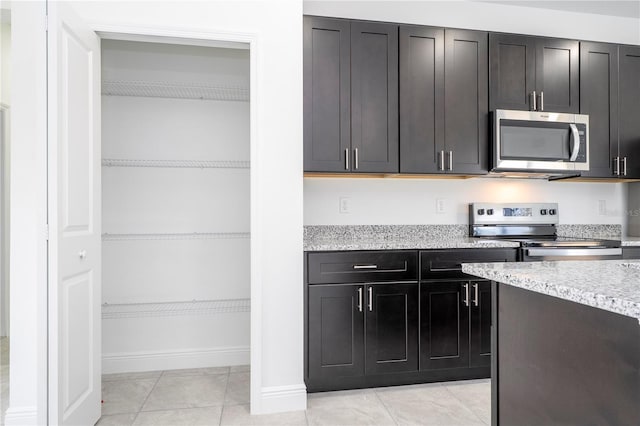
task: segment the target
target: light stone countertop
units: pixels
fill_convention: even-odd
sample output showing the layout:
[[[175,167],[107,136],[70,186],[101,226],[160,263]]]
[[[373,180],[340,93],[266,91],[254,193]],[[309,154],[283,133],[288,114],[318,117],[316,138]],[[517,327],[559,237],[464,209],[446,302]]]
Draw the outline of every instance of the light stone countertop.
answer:
[[[636,237],[624,236],[626,237],[622,237],[621,242],[622,247],[640,247],[640,237]]]
[[[375,238],[351,238],[337,239],[331,238],[325,239],[321,238],[309,239],[304,239],[304,251],[336,251],[359,250],[390,250],[413,249],[419,250],[426,249],[445,249],[468,248],[515,248],[519,247],[519,243],[515,242],[464,237],[422,237],[416,238],[406,237],[385,239]]]
[[[555,261],[535,262],[462,264],[463,272],[483,278],[496,281],[524,289],[620,314],[636,318],[640,321],[640,260],[607,260],[595,261]]]

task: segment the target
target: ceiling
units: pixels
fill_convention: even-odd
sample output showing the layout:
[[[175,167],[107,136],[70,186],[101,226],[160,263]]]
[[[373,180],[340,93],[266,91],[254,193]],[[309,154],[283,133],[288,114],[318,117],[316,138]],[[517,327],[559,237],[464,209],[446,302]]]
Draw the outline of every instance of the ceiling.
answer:
[[[612,1],[602,0],[580,1],[582,0],[570,1],[563,1],[543,0],[539,1],[519,0],[504,1],[492,0],[476,0],[488,3],[492,3],[515,6],[530,7],[566,11],[596,14],[640,19],[640,0]]]

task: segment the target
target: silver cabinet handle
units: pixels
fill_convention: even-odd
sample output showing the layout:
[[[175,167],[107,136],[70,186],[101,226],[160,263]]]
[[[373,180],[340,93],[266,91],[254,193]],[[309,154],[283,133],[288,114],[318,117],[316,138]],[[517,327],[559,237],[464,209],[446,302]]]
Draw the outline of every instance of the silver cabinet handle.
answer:
[[[540,93],[540,100],[539,111],[544,111],[544,95],[542,90]]]
[[[359,166],[359,161],[358,148],[355,148],[354,151],[354,166],[355,170],[358,170]]]
[[[345,148],[345,170],[349,170],[349,162],[350,164],[349,157],[349,149],[347,148]]]
[[[443,150],[441,151],[440,152],[440,165],[439,170],[445,170],[445,160],[444,155],[445,155]]]
[[[362,287],[359,287],[357,291],[358,295],[358,311],[361,312],[363,311],[363,291]]]
[[[465,289],[465,298],[463,302],[464,302],[465,306],[469,307],[469,283],[466,283],[463,285]]]
[[[620,157],[614,157],[613,159],[614,165],[614,169],[613,174],[616,176],[620,176]]]
[[[474,306],[478,307],[479,305],[479,295],[478,284],[476,283],[473,284],[474,290]]]
[[[452,171],[453,167],[453,151],[449,151],[449,170]]]
[[[622,160],[622,173],[625,177],[627,174],[627,158],[625,155]]]
[[[571,153],[569,160],[571,162],[575,162],[577,158],[579,151],[580,141],[579,137],[579,133],[576,125],[570,122],[569,126],[571,131],[573,141]]]
[[[369,286],[368,289],[368,308],[370,312],[373,311],[373,301],[372,286]]]
[[[368,264],[364,265],[353,265],[353,269],[355,270],[372,269],[376,269],[379,267],[375,264]]]
[[[531,98],[532,110],[535,111],[537,110],[536,101],[536,91],[533,91],[531,94]]]

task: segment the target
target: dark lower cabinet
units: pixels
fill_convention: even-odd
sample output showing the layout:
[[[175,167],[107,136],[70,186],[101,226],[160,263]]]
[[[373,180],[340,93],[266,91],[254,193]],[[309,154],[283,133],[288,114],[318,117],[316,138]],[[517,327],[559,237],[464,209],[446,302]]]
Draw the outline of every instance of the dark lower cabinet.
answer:
[[[367,298],[365,321],[366,338],[365,351],[365,370],[367,374],[374,374],[413,371],[418,370],[418,283],[394,283],[392,284],[375,284],[366,286]]]
[[[306,254],[305,381],[309,392],[481,378],[490,377],[491,343],[491,283],[462,273],[459,264],[482,261],[514,261],[516,249],[453,249],[419,251],[415,250],[310,252]]]
[[[412,371],[418,370],[418,283],[385,283],[383,284],[356,284],[312,285],[308,287],[308,374],[310,379],[328,380],[343,377]]]
[[[490,366],[491,352],[491,289],[489,281],[454,281],[421,282],[421,319],[420,324],[421,370],[446,369]]]
[[[622,255],[623,259],[640,259],[640,247],[623,247],[622,251]]]
[[[364,290],[362,285],[316,285],[308,287],[308,375],[310,379],[322,379],[328,377],[361,376],[364,372],[364,313],[361,306],[362,294]]]
[[[470,358],[469,362],[471,367],[477,367],[490,366],[491,362],[491,281],[472,281],[471,283],[470,322]]]
[[[421,282],[421,319],[420,324],[421,334],[420,338],[421,350],[421,370],[467,367],[469,363],[469,309],[465,305],[465,290],[461,281],[444,282]],[[468,281],[463,284],[468,286]]]

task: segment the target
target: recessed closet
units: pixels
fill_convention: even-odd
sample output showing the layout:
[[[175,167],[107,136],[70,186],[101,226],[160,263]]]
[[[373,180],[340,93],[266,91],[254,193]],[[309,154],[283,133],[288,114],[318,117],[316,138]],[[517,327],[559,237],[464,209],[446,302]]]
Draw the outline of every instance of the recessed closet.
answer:
[[[241,45],[210,47],[130,41],[102,40],[102,331],[103,373],[248,364],[250,333],[250,255],[249,72],[249,50]]]

